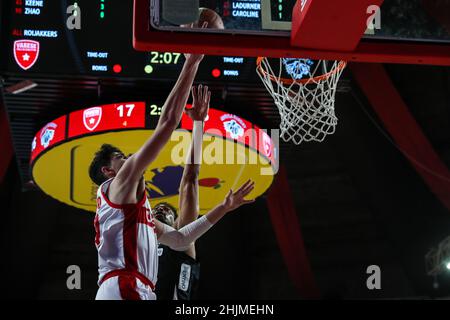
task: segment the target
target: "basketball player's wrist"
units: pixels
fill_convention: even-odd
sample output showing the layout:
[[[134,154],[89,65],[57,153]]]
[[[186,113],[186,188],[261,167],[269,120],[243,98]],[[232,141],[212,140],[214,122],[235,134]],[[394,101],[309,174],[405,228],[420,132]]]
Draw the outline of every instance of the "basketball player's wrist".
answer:
[[[198,67],[203,58],[199,58],[200,55],[189,54],[189,55],[186,59],[185,64],[186,66],[197,67]]]
[[[219,204],[220,211],[221,209],[224,213],[225,214],[229,213],[229,212],[233,211],[233,208],[232,208],[224,203],[220,203],[222,204]]]
[[[194,122],[193,131],[194,135],[195,133],[199,133],[203,134],[204,125],[204,121],[202,120],[195,120]]]
[[[212,210],[207,214],[202,217],[204,217],[213,225],[215,224],[230,211],[223,203],[222,203],[218,205]]]

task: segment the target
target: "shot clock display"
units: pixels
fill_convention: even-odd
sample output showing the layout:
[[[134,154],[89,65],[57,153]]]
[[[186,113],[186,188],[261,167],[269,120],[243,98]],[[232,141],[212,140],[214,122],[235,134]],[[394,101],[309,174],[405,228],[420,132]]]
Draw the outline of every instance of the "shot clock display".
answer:
[[[4,20],[1,27],[3,29],[5,42],[2,43],[0,55],[7,58],[1,61],[6,72],[14,74],[47,74],[86,75],[98,77],[124,77],[169,80],[177,79],[185,59],[182,53],[162,52],[138,52],[133,49],[132,42],[133,1],[115,0],[79,0],[75,1],[63,0],[54,1],[46,0],[11,0],[2,2]],[[230,57],[210,57],[204,59],[196,77],[200,81],[228,81],[252,82],[257,81],[254,58]]]

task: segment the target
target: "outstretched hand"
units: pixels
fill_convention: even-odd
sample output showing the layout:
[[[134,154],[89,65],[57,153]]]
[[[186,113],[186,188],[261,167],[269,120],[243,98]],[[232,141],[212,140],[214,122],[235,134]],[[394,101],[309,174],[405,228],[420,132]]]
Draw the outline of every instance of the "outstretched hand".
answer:
[[[211,95],[211,93],[208,89],[208,86],[199,85],[198,87],[192,87],[193,104],[191,109],[185,109],[186,114],[194,121],[205,121],[208,114]]]
[[[241,186],[234,194],[232,190],[230,190],[223,202],[223,205],[227,211],[231,211],[236,209],[245,204],[253,203],[256,200],[245,200],[244,198],[253,191],[255,184],[252,180],[249,180]]]

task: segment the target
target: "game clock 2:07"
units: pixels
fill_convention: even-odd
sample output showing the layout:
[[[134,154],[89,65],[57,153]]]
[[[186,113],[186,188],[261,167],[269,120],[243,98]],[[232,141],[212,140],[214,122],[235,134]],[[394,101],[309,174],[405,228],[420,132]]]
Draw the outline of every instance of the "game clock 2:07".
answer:
[[[154,104],[150,106],[150,115],[155,116],[160,116],[162,111],[162,107],[157,106],[157,105]]]
[[[152,51],[151,53],[150,51],[151,57],[150,63],[155,64],[163,64],[168,65],[173,64],[177,64],[181,56],[181,53],[160,52]]]

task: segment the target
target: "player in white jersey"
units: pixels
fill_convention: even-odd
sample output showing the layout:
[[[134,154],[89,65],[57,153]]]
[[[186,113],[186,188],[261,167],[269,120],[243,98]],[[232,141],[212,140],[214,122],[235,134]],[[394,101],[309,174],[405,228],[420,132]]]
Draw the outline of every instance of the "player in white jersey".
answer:
[[[97,212],[94,220],[94,224],[96,233],[95,242],[98,251],[99,267],[99,281],[100,289],[97,295],[97,299],[155,299],[153,292],[156,276],[158,260],[154,258],[157,242],[153,218],[147,198],[144,194],[138,203],[121,205],[112,203],[108,198],[107,193],[113,179],[109,179],[101,185],[97,193]]]
[[[172,133],[179,124],[196,73],[203,56],[188,54],[179,78],[165,103],[157,126],[153,134],[136,153],[127,158],[120,150],[110,145],[103,145],[94,157],[89,170],[90,177],[99,187],[97,201],[97,211],[94,223],[97,232],[95,240],[99,257],[99,288],[96,299],[156,299],[153,289],[155,284],[158,266],[157,241],[175,250],[184,251],[196,240],[227,213],[242,205],[254,201],[243,199],[254,189],[254,182],[248,181],[234,193],[230,190],[223,202],[201,218],[177,230],[154,219],[146,195],[143,174],[150,163],[154,160],[170,138]]]

